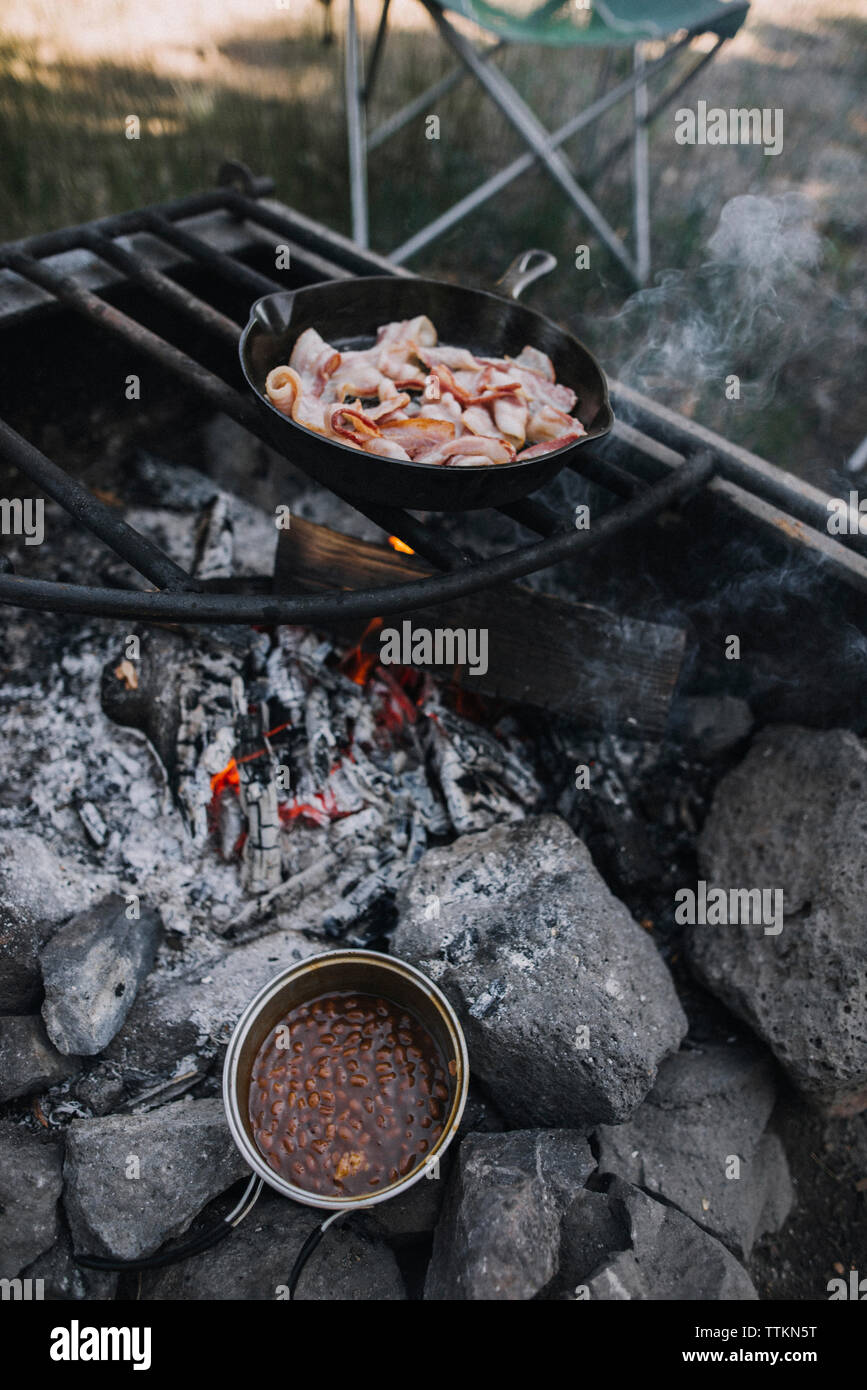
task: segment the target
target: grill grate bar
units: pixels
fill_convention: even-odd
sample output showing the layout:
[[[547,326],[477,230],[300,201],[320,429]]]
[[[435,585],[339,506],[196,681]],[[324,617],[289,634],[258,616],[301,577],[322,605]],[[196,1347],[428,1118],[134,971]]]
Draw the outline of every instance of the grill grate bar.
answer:
[[[538,569],[586,552],[647,521],[711,481],[715,465],[706,453],[696,456],[639,495],[602,515],[592,529],[566,532],[476,564],[460,571],[368,590],[297,596],[196,593],[145,593],[60,584],[0,574],[0,601],[23,607],[137,620],[252,625],[274,625],[284,623],[315,624],[403,612],[446,602],[472,592],[527,575]]]
[[[214,307],[147,263],[144,259],[96,231],[87,231],[82,238],[82,244],[97,255],[143,285],[159,301],[194,319],[234,346],[240,334],[240,326]]]
[[[0,451],[6,459],[35,483],[48,495],[143,576],[162,589],[171,591],[195,585],[189,575],[152,542],[114,514],[113,510],[42,454],[30,443],[0,420]]]
[[[588,441],[581,449],[579,457],[569,462],[569,467],[575,472],[620,497],[628,498],[641,491],[644,484],[627,470],[612,462],[600,452],[605,441]]]
[[[522,526],[544,537],[548,537],[571,529],[570,524],[545,504],[531,497],[528,497],[496,508],[496,510],[512,519]]]
[[[282,288],[280,284],[223,252],[217,250],[186,230],[157,213],[148,211],[140,219],[142,228],[174,247],[192,260],[197,261],[221,276],[241,290],[252,293],[258,297],[272,293]]]
[[[140,229],[145,212],[141,208],[84,223],[33,235],[4,245],[4,251],[17,251],[39,258],[55,255],[74,250],[81,245],[82,236],[92,229],[110,237],[132,234]],[[231,211],[234,189],[218,188],[151,206],[147,211],[172,223],[177,220],[188,219],[217,211]],[[273,192],[273,180],[261,179],[256,181],[257,197]]]
[[[257,407],[231,386],[185,353],[82,286],[71,278],[19,251],[11,250],[0,254],[0,263],[38,284],[88,320],[120,336],[170,370],[216,409],[227,414],[256,437],[273,447],[273,440],[262,422]],[[467,565],[469,559],[417,519],[399,509],[380,508],[344,498],[376,524],[393,533],[438,567],[449,570]]]
[[[721,477],[800,520],[816,530],[827,534],[828,496],[818,489],[703,427],[650,400],[622,383],[611,382],[612,395],[619,413],[644,434],[651,437],[651,445],[662,443],[682,455],[692,454],[698,449],[707,449],[713,453]],[[862,555],[867,555],[867,537],[856,530],[852,533],[835,536],[835,540]]]
[[[227,205],[237,216],[254,222],[280,234],[284,238],[291,238],[308,253],[315,252],[320,258],[324,240],[323,230],[319,225],[293,210],[278,211],[236,191],[232,191]],[[346,238],[329,229],[327,236],[328,249],[340,256],[340,264],[328,262],[336,268],[325,277],[342,278],[381,274],[410,276],[411,273],[369,250],[363,250]]]

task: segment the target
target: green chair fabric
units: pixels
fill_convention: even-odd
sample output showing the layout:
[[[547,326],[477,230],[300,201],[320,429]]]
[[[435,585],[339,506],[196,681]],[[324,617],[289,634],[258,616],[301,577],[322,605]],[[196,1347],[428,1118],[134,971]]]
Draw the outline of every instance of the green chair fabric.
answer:
[[[724,38],[731,38],[742,25],[748,10],[747,0],[642,0],[592,0],[586,9],[574,0],[487,0],[433,0],[439,8],[462,15],[488,31],[513,42],[535,43],[561,47],[580,45],[603,48],[631,46],[640,41],[667,38],[679,31],[714,32]]]

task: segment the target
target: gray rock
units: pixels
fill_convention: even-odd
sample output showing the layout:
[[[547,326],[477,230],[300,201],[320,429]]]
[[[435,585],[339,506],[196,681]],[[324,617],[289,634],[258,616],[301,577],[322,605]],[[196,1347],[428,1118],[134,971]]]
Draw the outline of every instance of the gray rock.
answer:
[[[552,1291],[552,1297],[574,1296],[574,1291],[618,1252],[628,1250],[630,1245],[630,1225],[621,1203],[613,1203],[606,1193],[584,1189],[566,1211],[561,1224],[561,1239],[558,1277]]]
[[[75,1262],[71,1238],[64,1227],[53,1245],[22,1271],[22,1277],[43,1281],[43,1296],[46,1301],[110,1301],[116,1297],[119,1277],[115,1272],[86,1269]]]
[[[406,1192],[358,1213],[353,1222],[361,1232],[374,1237],[382,1237],[397,1247],[435,1229],[442,1209],[451,1163],[451,1154],[447,1153],[442,1158],[438,1175],[430,1178],[426,1176],[419,1180]]]
[[[651,941],[604,884],[583,844],[561,819],[548,815],[468,836],[426,853],[399,899],[400,919],[392,940],[394,953],[418,965],[435,979],[455,1005],[466,1032],[473,1069],[503,1115],[511,1124],[585,1127],[626,1119],[654,1082],[657,1065],[682,1039],[687,1025],[667,969]],[[432,898],[441,902],[439,915],[428,911]]]
[[[729,695],[685,697],[672,706],[669,729],[674,737],[684,743],[689,751],[703,758],[715,758],[746,738],[752,730],[754,722],[749,704],[744,700]]]
[[[114,1110],[124,1095],[124,1084],[112,1063],[99,1063],[79,1079],[73,1088],[73,1093],[94,1116],[101,1116]]]
[[[699,844],[700,870],[710,886],[784,890],[784,924],[779,935],[765,934],[761,925],[696,926],[691,929],[689,947],[692,965],[703,982],[766,1041],[798,1089],[832,1114],[851,1114],[867,1106],[867,938],[864,931],[863,885],[867,876],[867,747],[852,733],[840,730],[823,732],[779,725],[765,730],[755,739],[745,759],[719,784]]]
[[[475,1082],[471,1075],[466,1103],[458,1133],[464,1135],[474,1132],[500,1132],[506,1128],[503,1118],[491,1101]]]
[[[313,943],[297,932],[283,930],[242,946],[227,948],[217,960],[184,975],[164,977],[154,973],[138,997],[120,1031],[105,1053],[128,1074],[159,1077],[173,1074],[180,1063],[193,1054],[212,1056],[227,1045],[236,1021],[257,991],[282,969],[323,949],[321,943]]]
[[[41,1091],[76,1074],[80,1069],[81,1063],[77,1057],[64,1057],[53,1046],[46,1033],[41,1017],[37,1015],[8,1015],[0,1017],[0,1102]]]
[[[112,894],[97,905],[77,915],[54,934],[41,953],[40,960],[45,990],[42,1013],[49,1036],[63,1054],[92,1056],[102,1051],[117,1033],[133,1003],[140,984],[153,967],[161,920],[157,911],[144,905],[137,920],[127,918],[125,898]]]
[[[748,1256],[757,1236],[782,1224],[791,1206],[793,1193],[784,1153],[778,1140],[765,1133],[776,1095],[773,1063],[768,1053],[746,1046],[716,1046],[675,1054],[662,1065],[654,1088],[629,1121],[619,1126],[602,1126],[597,1134],[600,1173],[613,1173],[673,1204],[742,1257]]]
[[[196,1257],[142,1277],[142,1300],[224,1300],[265,1301],[286,1298],[289,1275],[300,1248],[321,1217],[321,1213],[301,1207],[266,1189],[252,1213],[222,1242],[207,1252],[207,1258]],[[347,1224],[330,1228],[304,1268],[294,1296],[297,1301],[400,1301],[407,1297],[394,1255],[383,1242],[367,1240]]]
[[[756,1300],[758,1295],[746,1272],[726,1248],[679,1211],[662,1204],[630,1185],[616,1180],[609,1192],[611,1201],[622,1206],[629,1223],[631,1249],[616,1255],[585,1282],[591,1299],[616,1300],[685,1301]]]
[[[120,1115],[72,1122],[67,1134],[65,1206],[76,1250],[81,1253],[108,1254],[128,1260],[153,1253],[168,1239],[184,1232],[204,1206],[249,1171],[228,1132],[221,1101],[214,1099],[176,1101],[146,1115]],[[128,1177],[137,1158],[139,1177]]]
[[[61,1152],[57,1144],[49,1143],[4,1119],[0,1124],[0,1277],[17,1277],[21,1270],[54,1244],[59,1228],[57,1202],[62,1189]]]
[[[59,859],[40,836],[19,830],[2,830],[0,834],[0,1013],[32,1012],[39,1004],[41,981],[38,958],[40,950],[61,922],[94,901],[100,886],[69,858]]]
[[[559,1261],[562,1220],[595,1165],[587,1141],[577,1132],[535,1130],[493,1134],[471,1134],[462,1141],[435,1236],[424,1296],[427,1300],[532,1300],[556,1275]]]

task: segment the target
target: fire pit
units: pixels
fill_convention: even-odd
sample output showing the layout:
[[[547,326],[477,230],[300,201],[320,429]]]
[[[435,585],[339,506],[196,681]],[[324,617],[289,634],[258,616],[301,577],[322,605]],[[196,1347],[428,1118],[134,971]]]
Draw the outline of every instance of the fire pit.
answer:
[[[832,884],[859,853],[861,646],[867,567],[861,534],[828,535],[824,495],[615,382],[613,432],[583,446],[545,493],[475,513],[422,513],[338,498],[278,454],[238,376],[237,341],[254,298],[321,280],[404,273],[269,199],[270,185],[235,168],[209,193],[0,247],[0,459],[46,504],[42,545],[18,526],[0,577],[7,779],[0,803],[0,1046],[4,1059],[0,1178],[8,1277],[46,1278],[58,1297],[111,1298],[134,1287],[111,1266],[138,1261],[144,1298],[276,1297],[311,1218],[273,1190],[206,1262],[172,1257],[207,1247],[215,1216],[232,1227],[250,1204],[225,1197],[250,1168],[286,1195],[249,1128],[247,1071],[233,1072],[249,1024],[245,1066],[299,1000],[272,993],[269,980],[298,980],[323,949],[364,951],[443,990],[466,1037],[474,1074],[456,1141],[467,1076],[461,1048],[417,1014],[456,1067],[432,1180],[417,1163],[324,1241],[300,1288],[313,1297],[545,1298],[822,1296],[863,1219],[863,1001],[836,993],[857,957],[856,906]],[[676,917],[676,895],[701,883],[783,895],[779,937],[750,921],[714,926]],[[47,389],[46,331],[77,377],[61,401]],[[234,1139],[226,1128],[218,1085],[226,1052]],[[822,935],[824,965],[809,962],[807,921]],[[448,646],[436,636],[485,632],[485,645]],[[400,1005],[410,1000],[351,981],[345,988]],[[299,1202],[342,1204],[287,1180]],[[177,1176],[167,1201],[153,1174],[169,1163]],[[38,1194],[22,1196],[21,1172],[39,1173]],[[814,1251],[808,1269],[789,1258],[797,1243]],[[29,500],[9,495],[9,531]],[[802,809],[781,829],[778,804]]]

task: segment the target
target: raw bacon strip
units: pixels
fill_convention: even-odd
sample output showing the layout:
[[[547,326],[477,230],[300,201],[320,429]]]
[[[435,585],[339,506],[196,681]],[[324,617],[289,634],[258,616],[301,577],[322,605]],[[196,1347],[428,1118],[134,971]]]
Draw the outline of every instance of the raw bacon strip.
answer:
[[[483,405],[500,395],[511,395],[520,387],[520,383],[504,376],[502,380],[487,387],[483,385],[483,372],[475,381],[471,389],[467,389],[444,364],[434,363],[430,371],[439,379],[442,393],[451,393],[465,408],[475,405]]]
[[[289,366],[296,371],[304,383],[305,391],[315,395],[321,395],[328,379],[341,364],[341,354],[323,340],[315,329],[309,328],[298,337],[289,360]]]
[[[553,439],[572,429],[578,428],[583,433],[583,427],[572,416],[555,408],[549,404],[545,404],[530,415],[525,437],[532,443]]]
[[[381,383],[385,380],[373,361],[360,352],[344,355],[336,377],[336,385],[337,395],[342,398],[353,397],[371,397],[380,395]]]
[[[450,392],[443,392],[438,402],[419,401],[413,402],[408,412],[415,411],[420,412],[423,407],[426,418],[447,420],[454,424],[457,432],[460,425],[462,412],[460,404]]]
[[[549,381],[537,372],[510,363],[510,375],[515,378],[527,395],[532,405],[548,404],[566,413],[570,413],[576,402],[576,395],[571,389],[558,383]]]
[[[382,438],[371,438],[362,445],[363,452],[384,457],[406,461],[410,461],[410,456],[403,447],[395,441]]]
[[[422,362],[431,367],[435,364],[445,366],[453,372],[461,370],[476,371],[483,365],[468,349],[441,345],[427,348],[423,351],[417,351],[417,355]]]
[[[388,396],[381,400],[377,406],[362,408],[359,402],[354,403],[368,421],[375,422],[380,422],[397,413],[404,410],[410,404],[411,398],[407,393],[396,393],[392,396]]]
[[[527,345],[517,358],[480,358],[466,348],[437,344],[436,328],[425,315],[380,326],[373,346],[340,354],[312,328],[299,335],[288,365],[276,368],[267,376],[266,395],[276,408],[302,426],[376,456],[456,467],[490,466],[550,453],[585,436],[586,431],[571,413],[577,399],[574,392],[556,382],[554,366],[546,354]],[[439,382],[440,400],[428,401],[420,391],[429,381],[428,372]]]
[[[467,435],[441,445],[436,455],[431,456],[425,461],[447,463],[463,455],[484,456],[489,463],[501,464],[513,461],[516,455],[514,447],[506,441],[478,435]]]
[[[579,428],[554,439],[550,439],[527,448],[517,454],[517,460],[523,460],[540,456],[557,450],[584,437],[586,432],[579,424]]]
[[[382,433],[384,437],[397,443],[406,450],[411,459],[421,459],[443,447],[450,447],[455,435],[455,426],[449,421],[420,416],[415,418],[388,421],[383,426]]]
[[[376,423],[368,420],[362,410],[340,405],[332,407],[328,419],[329,430],[332,434],[363,448],[368,439],[381,437],[381,431]]]
[[[416,348],[436,345],[437,335],[435,327],[426,316],[419,316],[411,320],[391,323],[380,328],[377,335],[377,346],[379,350],[376,362],[379,369],[384,375],[394,378],[409,379],[413,374],[406,370],[410,358],[417,355]]]
[[[427,347],[435,347],[438,337],[436,328],[427,316],[421,315],[409,320],[394,321],[377,329],[377,344],[381,346],[386,343],[395,344],[399,343]]]
[[[529,413],[525,398],[517,393],[507,395],[503,394],[494,400],[492,410],[494,422],[497,430],[519,449],[523,446],[526,437]]]
[[[493,460],[484,454],[477,454],[473,455],[455,455],[446,460],[444,466],[455,468],[460,468],[485,466],[494,466]]]
[[[326,433],[327,429],[323,405],[319,399],[304,395],[302,379],[292,367],[282,366],[273,369],[266,379],[265,390],[269,400],[282,413],[290,417],[297,423],[319,433]]]
[[[550,358],[539,350],[526,345],[519,356],[514,360],[514,364],[538,373],[544,377],[550,382],[555,382],[556,376],[554,368]]]
[[[480,405],[474,405],[464,410],[460,418],[465,430],[474,435],[491,437],[496,438],[503,437],[503,432],[497,427],[487,409]]]

